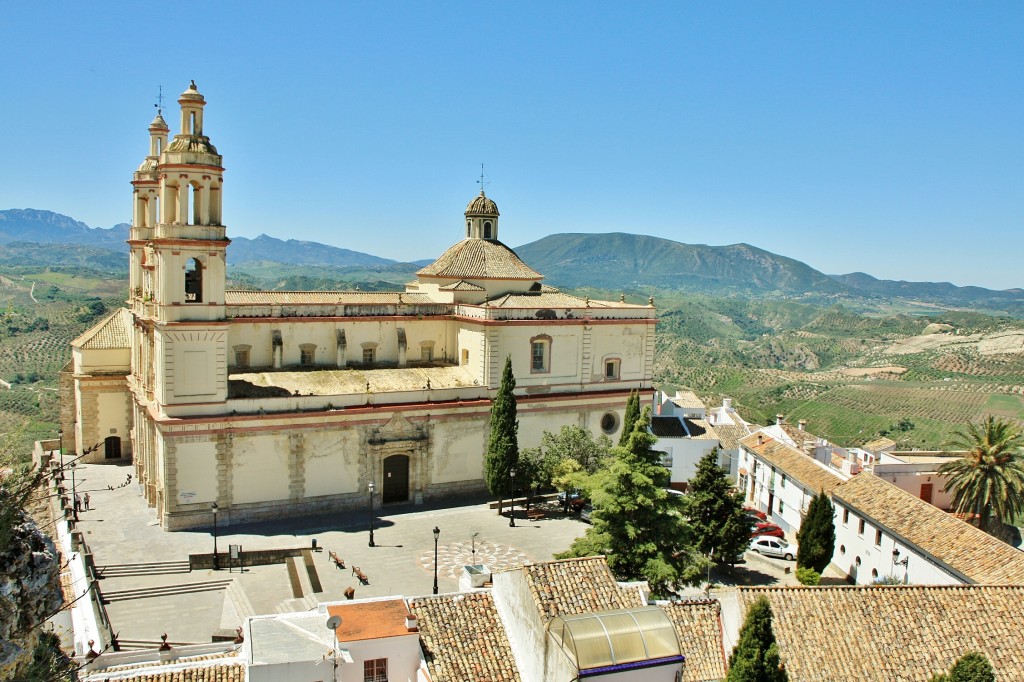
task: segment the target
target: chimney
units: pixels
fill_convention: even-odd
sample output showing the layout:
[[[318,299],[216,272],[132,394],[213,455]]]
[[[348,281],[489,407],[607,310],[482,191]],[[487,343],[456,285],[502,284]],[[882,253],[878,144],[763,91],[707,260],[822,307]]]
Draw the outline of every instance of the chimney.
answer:
[[[757,445],[759,446],[763,445],[763,434],[759,433],[758,432],[757,441]]]
[[[776,425],[783,425],[785,420],[784,421],[784,416],[781,414],[777,414],[776,417]]]
[[[413,632],[418,631],[418,623],[417,616],[413,614],[407,614],[405,620],[405,624],[408,631]]]
[[[731,411],[732,407],[732,402],[731,398],[723,398],[723,408],[727,411]]]
[[[805,419],[800,419],[798,422],[798,427],[800,431],[805,431],[806,423],[807,425],[807,420]]]

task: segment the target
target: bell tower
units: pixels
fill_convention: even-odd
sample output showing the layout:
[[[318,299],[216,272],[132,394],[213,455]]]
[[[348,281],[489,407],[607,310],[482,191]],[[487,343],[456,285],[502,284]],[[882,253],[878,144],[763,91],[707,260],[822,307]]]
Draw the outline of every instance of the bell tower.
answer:
[[[486,196],[482,188],[480,194],[472,199],[465,212],[466,226],[466,237],[476,239],[498,240],[498,221],[499,213],[495,202]]]
[[[150,126],[150,151],[133,178],[135,197],[130,243],[131,253],[130,305],[136,321],[136,348],[133,352],[133,373],[148,398],[163,408],[176,404],[198,403],[213,404],[227,399],[226,351],[227,331],[225,312],[226,249],[229,243],[221,212],[224,167],[220,156],[203,129],[205,100],[193,81],[179,97],[181,129],[168,144],[168,127],[160,112]]]

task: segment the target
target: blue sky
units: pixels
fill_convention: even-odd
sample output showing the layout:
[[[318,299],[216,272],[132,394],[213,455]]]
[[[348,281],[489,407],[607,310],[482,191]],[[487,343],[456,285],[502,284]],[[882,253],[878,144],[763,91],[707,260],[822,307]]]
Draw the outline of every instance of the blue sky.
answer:
[[[130,220],[131,173],[145,155],[158,86],[163,85],[172,133],[177,131],[176,98],[193,78],[208,101],[204,130],[225,157],[225,223],[231,236],[307,239],[402,260],[435,257],[462,236],[462,212],[476,191],[481,162],[486,164],[487,190],[502,210],[501,240],[514,247],[557,232],[630,232],[716,245],[743,242],[798,259],[826,273],[864,271],[881,278],[944,281],[1000,288],[1024,286],[1024,2],[921,3],[447,2],[219,3],[7,3],[0,19],[0,81],[4,94],[0,208],[48,208],[102,228]]]

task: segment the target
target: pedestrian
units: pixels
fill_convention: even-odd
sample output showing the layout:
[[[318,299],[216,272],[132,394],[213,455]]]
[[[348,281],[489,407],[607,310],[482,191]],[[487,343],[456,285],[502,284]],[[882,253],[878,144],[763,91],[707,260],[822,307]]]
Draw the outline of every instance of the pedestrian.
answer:
[[[83,496],[84,510],[89,512],[90,508],[90,497],[89,493],[85,493],[84,498]]]
[[[74,509],[75,513],[81,512],[81,506],[82,502],[80,494],[76,493],[74,495]]]

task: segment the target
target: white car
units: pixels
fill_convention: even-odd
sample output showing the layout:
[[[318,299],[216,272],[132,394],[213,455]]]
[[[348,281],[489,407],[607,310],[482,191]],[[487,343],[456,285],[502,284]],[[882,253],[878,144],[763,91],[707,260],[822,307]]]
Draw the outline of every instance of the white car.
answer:
[[[788,560],[794,560],[798,552],[798,545],[795,543],[790,543],[783,539],[769,536],[758,536],[753,539],[750,544],[750,550],[754,551],[760,554],[781,558]]]

